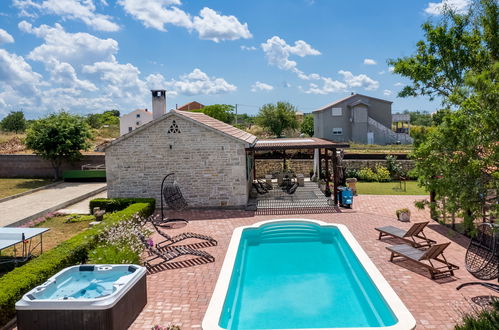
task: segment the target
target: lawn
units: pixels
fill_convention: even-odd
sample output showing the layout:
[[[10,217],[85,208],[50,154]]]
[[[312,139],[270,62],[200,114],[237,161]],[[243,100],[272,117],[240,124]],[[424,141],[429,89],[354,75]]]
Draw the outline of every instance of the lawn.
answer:
[[[2,198],[20,193],[43,186],[54,182],[52,179],[30,179],[8,178],[0,178],[0,198]]]
[[[353,153],[351,154],[360,153],[379,153],[390,154],[405,153],[409,153],[413,151],[413,145],[372,145],[362,144],[350,143],[350,148],[345,149],[345,153]]]
[[[399,182],[357,182],[356,186],[358,194],[383,195],[427,195],[428,193],[422,188],[418,186],[416,181],[406,181],[406,188],[404,192],[404,185],[402,182],[402,188],[401,190]]]
[[[37,224],[35,227],[45,228],[49,228],[51,229],[43,234],[43,253],[53,248],[62,242],[74,236],[89,227],[89,222],[95,219],[93,216],[87,215],[65,215],[63,216],[56,216],[48,218],[44,221]],[[0,266],[0,277],[14,268],[12,263],[7,263]],[[13,247],[1,251],[3,256],[13,256]],[[40,239],[39,237],[35,237],[32,241],[33,245],[39,243]],[[33,250],[33,255],[39,255],[40,251],[39,247]],[[20,244],[17,245],[19,255]]]

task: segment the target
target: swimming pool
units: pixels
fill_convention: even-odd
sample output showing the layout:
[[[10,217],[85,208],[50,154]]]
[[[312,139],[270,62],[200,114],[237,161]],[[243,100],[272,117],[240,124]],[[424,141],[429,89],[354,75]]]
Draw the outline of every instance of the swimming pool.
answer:
[[[416,321],[345,226],[304,219],[287,219],[261,222],[252,226],[240,227],[235,229],[212,297],[202,324],[204,330],[227,329],[364,329],[368,328],[387,329],[413,329]]]
[[[16,303],[17,317],[17,325],[19,329],[86,329],[122,329],[128,327],[140,312],[147,302],[146,283],[146,268],[137,265],[125,264],[116,264],[112,265],[82,265],[69,267],[61,271],[42,284],[34,288],[27,293]]]

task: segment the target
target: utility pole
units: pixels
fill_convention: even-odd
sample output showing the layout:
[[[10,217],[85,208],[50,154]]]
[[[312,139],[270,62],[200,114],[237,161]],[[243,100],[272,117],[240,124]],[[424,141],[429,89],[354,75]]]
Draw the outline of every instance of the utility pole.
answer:
[[[238,108],[238,104],[235,104],[235,125],[239,124],[238,123],[238,117],[237,119],[238,115],[238,110],[237,112]]]

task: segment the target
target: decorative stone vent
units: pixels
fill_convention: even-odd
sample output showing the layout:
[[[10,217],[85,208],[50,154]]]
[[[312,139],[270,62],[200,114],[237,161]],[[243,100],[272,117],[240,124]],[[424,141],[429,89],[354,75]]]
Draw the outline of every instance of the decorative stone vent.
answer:
[[[167,133],[181,133],[181,132],[178,125],[177,125],[175,120],[174,119]]]

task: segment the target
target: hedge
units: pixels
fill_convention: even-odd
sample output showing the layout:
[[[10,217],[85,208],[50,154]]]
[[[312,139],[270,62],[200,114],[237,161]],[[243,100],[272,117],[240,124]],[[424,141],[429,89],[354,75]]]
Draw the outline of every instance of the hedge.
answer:
[[[150,212],[154,212],[155,208],[155,202],[156,202],[154,198],[114,198],[110,199],[106,198],[98,198],[90,201],[89,205],[90,209],[90,213],[93,213],[93,209],[98,206],[102,210],[106,210],[106,212],[114,212],[122,210],[135,203],[145,203],[149,204],[151,209]]]
[[[14,269],[0,278],[0,325],[4,325],[15,316],[15,304],[26,292],[43,283],[49,278],[66,267],[85,262],[88,252],[94,248],[97,244],[98,235],[102,232],[106,225],[111,225],[130,218],[137,213],[145,217],[149,216],[154,210],[149,203],[137,203],[127,207],[122,211],[106,215],[102,223],[88,229],[65,241],[22,266]]]

